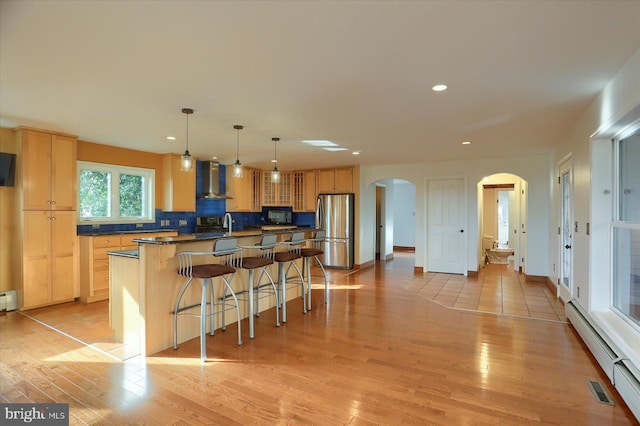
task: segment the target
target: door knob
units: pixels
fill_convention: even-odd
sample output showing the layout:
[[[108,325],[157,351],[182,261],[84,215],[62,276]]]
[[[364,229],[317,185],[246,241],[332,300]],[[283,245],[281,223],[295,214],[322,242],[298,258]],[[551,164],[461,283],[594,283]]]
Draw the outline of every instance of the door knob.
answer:
[[[572,246],[570,245],[565,245],[565,249],[571,249]]]

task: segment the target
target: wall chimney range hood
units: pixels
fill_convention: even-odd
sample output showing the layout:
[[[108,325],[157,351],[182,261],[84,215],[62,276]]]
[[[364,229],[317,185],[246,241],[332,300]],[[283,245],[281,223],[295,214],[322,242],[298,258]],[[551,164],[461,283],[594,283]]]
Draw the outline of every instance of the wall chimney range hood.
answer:
[[[202,175],[202,193],[198,194],[198,198],[211,199],[230,199],[233,197],[229,197],[224,194],[220,187],[220,169],[218,161],[201,161],[203,162],[198,162],[200,166]]]

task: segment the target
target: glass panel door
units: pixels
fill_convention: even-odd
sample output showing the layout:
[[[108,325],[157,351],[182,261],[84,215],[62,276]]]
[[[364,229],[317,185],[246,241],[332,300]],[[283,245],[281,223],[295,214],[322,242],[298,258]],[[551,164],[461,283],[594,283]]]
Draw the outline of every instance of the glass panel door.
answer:
[[[562,300],[566,301],[570,300],[572,293],[572,278],[573,254],[572,250],[573,222],[572,178],[571,163],[571,159],[561,164],[560,168],[561,204],[560,245],[560,270],[558,291],[558,295]]]

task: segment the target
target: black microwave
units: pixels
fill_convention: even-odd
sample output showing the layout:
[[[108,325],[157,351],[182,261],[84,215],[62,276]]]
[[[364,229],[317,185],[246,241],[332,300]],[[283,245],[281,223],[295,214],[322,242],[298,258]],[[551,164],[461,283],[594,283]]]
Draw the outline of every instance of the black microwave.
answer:
[[[268,210],[267,214],[268,216],[268,223],[276,225],[287,225],[292,223],[292,212],[285,210]]]

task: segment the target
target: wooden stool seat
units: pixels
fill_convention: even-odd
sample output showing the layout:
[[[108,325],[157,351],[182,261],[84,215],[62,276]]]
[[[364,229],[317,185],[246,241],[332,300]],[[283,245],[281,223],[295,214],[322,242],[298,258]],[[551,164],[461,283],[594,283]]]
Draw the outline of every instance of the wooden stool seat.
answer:
[[[320,255],[324,254],[324,251],[316,248],[303,248],[302,247],[301,252],[302,257],[311,257]]]
[[[273,260],[265,257],[260,257],[254,256],[256,257],[243,257],[243,258],[239,266],[244,269],[255,269],[264,267],[273,264]]]
[[[293,261],[302,257],[300,254],[293,252],[276,252],[274,256],[274,260],[277,262],[288,262]]]
[[[236,269],[230,266],[221,264],[208,264],[204,265],[196,265],[192,267],[191,272],[191,277],[196,278],[203,279],[210,278],[214,278],[222,275],[234,273]],[[188,277],[186,270],[180,270],[178,273],[183,276]]]

